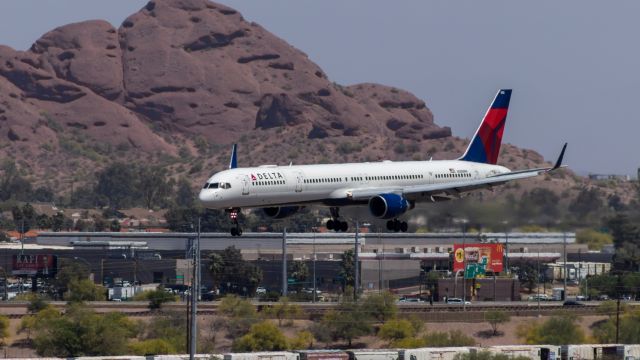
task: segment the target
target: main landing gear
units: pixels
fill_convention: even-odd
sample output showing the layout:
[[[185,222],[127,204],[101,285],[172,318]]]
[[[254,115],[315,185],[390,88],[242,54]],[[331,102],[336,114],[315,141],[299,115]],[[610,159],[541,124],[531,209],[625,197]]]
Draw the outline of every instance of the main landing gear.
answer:
[[[242,234],[243,233],[238,221],[238,215],[240,211],[240,209],[235,208],[233,209],[226,210],[229,214],[230,219],[232,223],[232,226],[230,230],[230,234],[233,236],[241,236]]]
[[[406,222],[398,220],[399,219],[395,219],[387,221],[387,228],[389,231],[393,231],[397,232],[401,231],[402,232],[406,232],[408,229],[408,225]]]
[[[339,208],[335,207],[331,207],[330,210],[332,219],[328,220],[326,226],[328,230],[333,230],[337,232],[341,231],[345,233],[348,229],[348,223],[344,221],[340,221],[339,218]]]

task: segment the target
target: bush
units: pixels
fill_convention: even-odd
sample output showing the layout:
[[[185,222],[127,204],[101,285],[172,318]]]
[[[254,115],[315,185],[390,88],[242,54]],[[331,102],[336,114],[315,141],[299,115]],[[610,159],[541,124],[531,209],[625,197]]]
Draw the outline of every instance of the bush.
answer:
[[[371,294],[365,298],[362,307],[366,315],[372,317],[381,322],[384,322],[395,317],[397,312],[396,297],[390,292],[387,291],[380,294]]]
[[[9,324],[10,326],[9,320],[6,316],[0,315],[0,345],[5,345],[5,339],[9,337]]]
[[[382,325],[378,333],[379,337],[386,340],[395,341],[413,337],[415,334],[415,330],[410,321],[402,319],[394,319],[396,320],[391,320]]]
[[[487,311],[485,314],[485,320],[491,325],[492,331],[494,336],[498,334],[498,325],[505,323],[510,321],[510,315],[500,310],[495,310],[493,311]]]
[[[268,321],[264,321],[260,323],[252,325],[249,332],[234,342],[232,346],[232,350],[242,352],[267,351],[279,351],[287,349],[287,342],[284,335],[277,326]]]
[[[520,338],[524,339],[527,344],[535,345],[542,344],[560,345],[575,344],[580,344],[585,342],[585,333],[575,324],[576,318],[566,315],[560,316],[553,316],[542,323],[534,322],[526,324],[518,328],[517,334]]]
[[[136,341],[129,344],[129,348],[130,352],[136,355],[145,356],[151,355],[172,354],[178,353],[177,349],[174,348],[172,344],[167,341],[163,339],[148,339],[150,340]]]

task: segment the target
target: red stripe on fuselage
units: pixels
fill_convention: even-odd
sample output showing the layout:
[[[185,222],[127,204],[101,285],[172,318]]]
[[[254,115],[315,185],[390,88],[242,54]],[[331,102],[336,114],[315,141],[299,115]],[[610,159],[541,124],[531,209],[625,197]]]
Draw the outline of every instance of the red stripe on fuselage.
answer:
[[[478,132],[478,135],[482,142],[487,158],[488,163],[496,165],[501,143],[503,134],[505,121],[508,109],[506,108],[491,108],[486,115]]]

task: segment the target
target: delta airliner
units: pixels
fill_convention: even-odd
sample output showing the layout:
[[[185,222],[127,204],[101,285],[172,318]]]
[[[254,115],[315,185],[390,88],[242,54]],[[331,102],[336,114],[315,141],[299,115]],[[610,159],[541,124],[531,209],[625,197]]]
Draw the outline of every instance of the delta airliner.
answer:
[[[410,161],[394,162],[390,161],[357,163],[277,166],[272,165],[244,168],[237,168],[237,146],[233,146],[229,169],[217,173],[209,178],[200,192],[199,199],[206,208],[225,209],[229,214],[232,222],[231,235],[239,236],[243,233],[236,217],[241,208],[262,208],[267,216],[278,219],[293,215],[303,207],[311,205],[329,206],[332,218],[325,224],[329,230],[346,231],[349,225],[340,219],[339,207],[359,205],[368,207],[373,218],[387,219],[387,228],[392,231],[407,231],[407,223],[398,219],[419,202],[437,202],[458,198],[464,193],[477,190],[488,189],[516,180],[537,176],[560,168],[567,144],[563,148],[554,166],[550,167],[513,171],[497,164],[511,93],[511,89],[503,89],[498,92],[464,154],[457,160]]]

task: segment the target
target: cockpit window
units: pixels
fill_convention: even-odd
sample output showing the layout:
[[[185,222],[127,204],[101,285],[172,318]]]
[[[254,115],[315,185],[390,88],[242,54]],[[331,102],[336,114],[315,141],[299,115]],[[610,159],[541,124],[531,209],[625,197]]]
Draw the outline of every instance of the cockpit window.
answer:
[[[225,189],[229,189],[231,188],[231,184],[229,183],[220,183],[220,188]]]
[[[219,183],[206,183],[204,187],[204,189],[217,189],[219,187]]]

